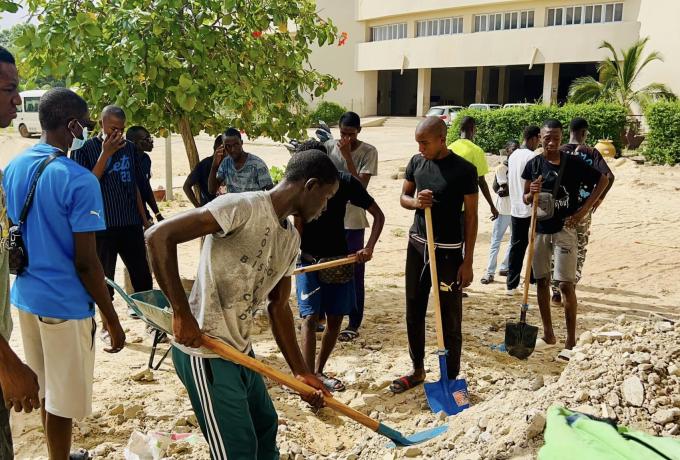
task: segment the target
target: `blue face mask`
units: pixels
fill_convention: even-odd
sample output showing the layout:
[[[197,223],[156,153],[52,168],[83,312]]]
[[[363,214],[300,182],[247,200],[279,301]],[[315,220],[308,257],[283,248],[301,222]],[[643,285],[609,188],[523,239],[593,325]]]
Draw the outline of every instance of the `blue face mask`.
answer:
[[[82,125],[78,122],[82,129],[82,139],[77,137],[73,132],[70,133],[74,136],[70,149],[72,151],[81,149],[84,145],[88,139],[88,130],[86,127],[82,127]]]

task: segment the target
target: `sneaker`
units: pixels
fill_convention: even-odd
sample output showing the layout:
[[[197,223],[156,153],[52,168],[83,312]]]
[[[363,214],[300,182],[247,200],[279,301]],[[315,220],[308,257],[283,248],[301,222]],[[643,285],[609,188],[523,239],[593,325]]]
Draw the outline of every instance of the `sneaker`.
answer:
[[[506,289],[505,293],[507,297],[508,296],[513,296],[517,295],[518,291],[515,287],[514,289]]]
[[[482,277],[480,281],[482,285],[483,283],[484,285],[493,283],[494,279],[494,276],[492,275],[488,275],[488,274],[483,277]]]
[[[499,272],[499,276],[507,277],[508,275],[508,270],[500,270]]]
[[[554,292],[551,298],[551,302],[552,306],[558,307],[562,306],[562,300],[561,293],[559,292]]]

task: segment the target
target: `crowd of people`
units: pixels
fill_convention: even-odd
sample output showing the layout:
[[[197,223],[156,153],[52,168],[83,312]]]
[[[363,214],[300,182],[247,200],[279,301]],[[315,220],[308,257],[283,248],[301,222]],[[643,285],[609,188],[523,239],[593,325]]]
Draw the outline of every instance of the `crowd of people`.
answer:
[[[105,352],[116,353],[125,348],[125,338],[105,277],[113,279],[118,255],[126,266],[135,292],[152,290],[154,277],[173,309],[173,361],[214,459],[277,458],[277,415],[261,376],[202,347],[202,333],[218,338],[243,353],[254,356],[251,338],[254,311],[265,301],[275,341],[295,377],[317,390],[301,397],[313,406],[322,407],[324,395],[345,390],[344,382],[324,371],[337,342],[359,338],[364,312],[364,267],[372,258],[385,222],[384,212],[369,192],[371,178],[377,174],[378,150],[360,139],[361,119],[350,111],[339,119],[340,138],[323,143],[311,140],[301,143],[287,165],[283,179],[275,185],[264,160],[244,150],[241,131],[231,127],[215,138],[212,154],[199,162],[186,179],[184,190],[194,209],[163,219],[150,186],[153,137],[141,126],[126,127],[125,111],[113,104],[104,108],[97,123],[91,120],[87,102],[65,87],[48,90],[39,103],[42,139],[9,162],[2,177],[0,304],[0,400],[0,459],[13,458],[8,412],[40,410],[50,460],[89,458],[87,452],[71,450],[72,421],[91,414],[98,307]],[[460,139],[447,146],[447,125],[437,117],[426,117],[414,131],[419,150],[408,162],[399,202],[414,215],[405,249],[405,321],[412,372],[394,379],[389,390],[400,394],[425,381],[425,317],[431,288],[439,290],[449,379],[456,379],[461,369],[463,298],[473,279],[473,263],[478,230],[478,198],[480,189],[494,220],[489,260],[480,283],[493,283],[502,239],[510,227],[511,242],[500,268],[509,295],[516,294],[528,241],[535,194],[543,214],[538,224],[532,268],[543,326],[537,349],[557,344],[551,321],[550,302],[563,304],[568,331],[562,356],[566,360],[575,344],[577,303],[575,287],[581,277],[593,212],[600,206],[615,177],[598,151],[586,145],[588,121],[578,118],[570,123],[570,143],[562,145],[563,127],[556,119],[525,128],[522,143],[509,140],[493,181],[494,200],[485,177],[489,169],[484,151],[474,143],[475,119],[461,119]],[[19,77],[13,55],[0,47],[0,126],[6,127],[17,114]],[[199,268],[191,293],[187,298],[179,273],[178,245],[202,237]],[[354,263],[295,276],[295,291],[300,322],[299,338],[289,301],[295,269],[354,255]],[[9,294],[10,227],[21,231],[28,264],[18,273]],[[25,364],[7,344],[12,327],[9,304],[18,309]],[[432,262],[427,248],[425,209],[431,207],[435,250]],[[440,285],[432,287],[429,264],[435,262]]]

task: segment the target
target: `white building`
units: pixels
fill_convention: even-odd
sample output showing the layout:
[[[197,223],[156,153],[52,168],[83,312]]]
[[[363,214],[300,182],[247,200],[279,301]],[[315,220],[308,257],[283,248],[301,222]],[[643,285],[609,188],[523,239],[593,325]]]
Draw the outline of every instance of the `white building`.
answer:
[[[331,18],[341,32],[345,31],[350,35],[347,44],[314,50],[311,60],[313,67],[342,79],[342,86],[323,98],[341,104],[363,116],[378,115],[408,116],[423,115],[431,105],[467,105],[474,102],[498,103],[542,101],[546,103],[565,101],[570,83],[577,77],[587,75],[597,76],[596,64],[609,54],[597,48],[605,39],[618,50],[626,48],[639,38],[650,36],[647,52],[657,50],[664,56],[665,62],[651,64],[641,76],[640,83],[662,82],[680,95],[680,0],[628,0],[612,1],[556,0],[537,1],[507,0],[316,0],[320,16]]]

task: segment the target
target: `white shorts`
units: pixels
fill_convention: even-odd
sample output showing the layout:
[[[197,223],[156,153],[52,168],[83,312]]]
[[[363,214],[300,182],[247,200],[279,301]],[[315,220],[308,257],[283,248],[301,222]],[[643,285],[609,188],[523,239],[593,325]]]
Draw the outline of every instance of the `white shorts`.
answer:
[[[95,344],[96,322],[93,318],[78,320],[65,320],[42,317],[20,310],[19,317],[26,363],[37,375],[40,388],[40,398],[45,400],[45,410],[51,414],[65,418],[80,419],[92,414],[92,393],[95,353]]]

